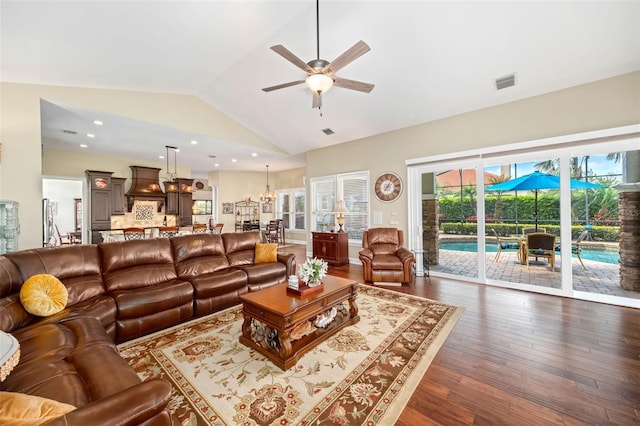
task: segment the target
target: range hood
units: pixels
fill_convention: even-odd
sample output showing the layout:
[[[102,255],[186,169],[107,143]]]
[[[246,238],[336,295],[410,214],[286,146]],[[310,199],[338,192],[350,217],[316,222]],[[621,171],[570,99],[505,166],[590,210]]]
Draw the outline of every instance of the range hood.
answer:
[[[159,173],[161,169],[141,166],[130,166],[132,173],[132,182],[126,195],[127,199],[128,211],[131,212],[135,201],[156,201],[158,205],[157,211],[160,212],[165,201],[165,193],[163,192],[159,183]]]

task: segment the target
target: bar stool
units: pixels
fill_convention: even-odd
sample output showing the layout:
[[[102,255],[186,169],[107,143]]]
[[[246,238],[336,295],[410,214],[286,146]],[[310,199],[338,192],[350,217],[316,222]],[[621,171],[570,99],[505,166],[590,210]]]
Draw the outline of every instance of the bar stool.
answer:
[[[125,240],[144,239],[145,237],[145,232],[144,228],[135,227],[132,227],[128,228],[124,228],[123,231],[124,236]]]

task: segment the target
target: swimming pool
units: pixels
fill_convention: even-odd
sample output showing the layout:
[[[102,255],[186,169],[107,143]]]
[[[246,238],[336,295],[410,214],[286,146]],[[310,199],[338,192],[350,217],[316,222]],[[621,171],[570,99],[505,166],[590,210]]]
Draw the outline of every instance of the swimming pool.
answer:
[[[619,254],[617,250],[600,248],[583,248],[581,254],[582,260],[589,260],[612,264],[619,264]],[[439,242],[440,249],[447,250],[475,252],[477,251],[477,246],[475,242],[467,241],[459,241],[443,240]],[[497,252],[497,244],[488,242],[485,246],[485,252]]]

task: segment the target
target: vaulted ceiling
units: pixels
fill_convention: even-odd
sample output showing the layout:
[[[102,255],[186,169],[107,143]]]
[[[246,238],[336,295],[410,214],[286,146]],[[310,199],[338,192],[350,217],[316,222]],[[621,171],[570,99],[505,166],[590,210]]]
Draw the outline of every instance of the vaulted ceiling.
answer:
[[[278,171],[302,165],[306,151],[638,70],[640,66],[640,1],[320,1],[320,58],[331,61],[361,39],[372,49],[338,72],[341,77],[376,84],[370,94],[335,87],[324,95],[322,112],[311,108],[312,94],[303,84],[267,93],[262,88],[305,78],[305,73],[269,49],[280,43],[305,61],[316,59],[316,1],[1,1],[0,8],[1,29],[0,74],[1,81],[187,94],[195,95],[278,147],[285,153],[264,151],[251,158],[252,148],[228,141],[206,138],[119,117],[108,117],[118,128],[104,125],[91,143],[94,150],[157,159],[166,144],[182,146],[181,160],[189,163],[195,176],[205,176],[213,167],[210,155],[219,155],[220,170],[262,170],[268,162]],[[96,119],[96,112],[63,105],[45,104],[42,119],[46,143],[62,149],[78,149],[78,139],[60,131],[67,128],[84,134],[83,125]],[[494,79],[514,74],[517,85],[497,91]],[[247,160],[233,164],[227,160],[233,156],[247,156]],[[328,137],[321,131],[327,127],[336,132]],[[149,137],[139,139],[140,131]]]

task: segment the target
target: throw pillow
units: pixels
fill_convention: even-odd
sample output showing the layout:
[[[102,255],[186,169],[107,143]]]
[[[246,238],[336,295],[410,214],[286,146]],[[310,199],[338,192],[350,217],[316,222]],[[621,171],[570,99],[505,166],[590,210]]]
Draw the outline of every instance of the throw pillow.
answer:
[[[0,424],[7,426],[31,426],[45,424],[68,413],[76,409],[74,406],[49,399],[15,392],[8,392],[0,391]]]
[[[20,292],[20,300],[25,309],[31,314],[44,317],[52,315],[61,311],[65,308],[68,300],[68,293],[66,288],[60,280],[54,276],[47,274],[38,274],[31,277],[24,282]]]
[[[255,257],[254,264],[267,263],[273,263],[277,262],[277,243],[268,243],[264,244],[258,243],[255,248]]]

